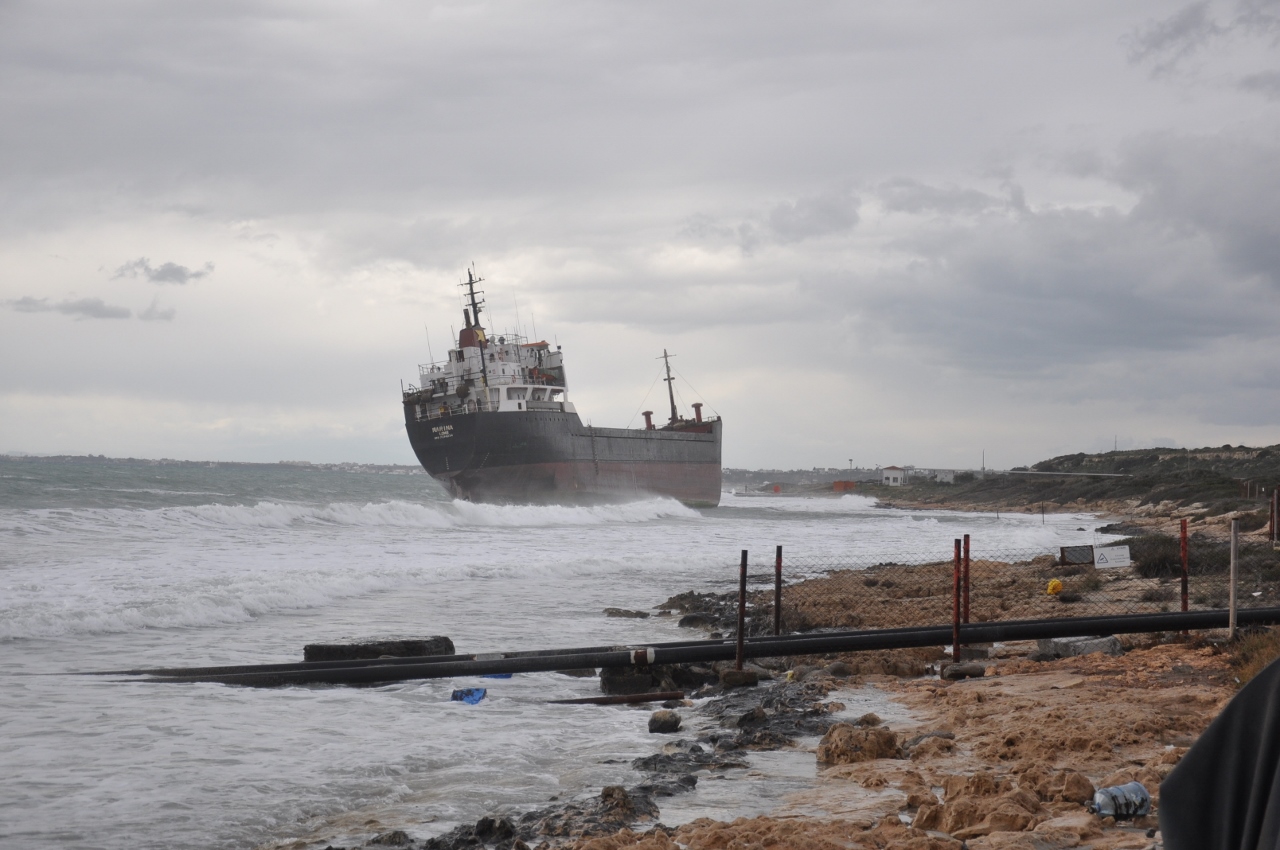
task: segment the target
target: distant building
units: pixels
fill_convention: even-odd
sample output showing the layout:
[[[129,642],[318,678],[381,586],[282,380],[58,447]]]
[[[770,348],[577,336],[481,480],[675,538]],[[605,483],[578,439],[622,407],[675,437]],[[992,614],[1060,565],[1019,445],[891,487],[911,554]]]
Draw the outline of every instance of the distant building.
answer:
[[[936,481],[939,483],[953,484],[955,477],[955,470],[938,470],[936,473]]]
[[[882,484],[890,486],[901,486],[906,483],[906,471],[900,467],[894,466],[882,468],[881,481]]]

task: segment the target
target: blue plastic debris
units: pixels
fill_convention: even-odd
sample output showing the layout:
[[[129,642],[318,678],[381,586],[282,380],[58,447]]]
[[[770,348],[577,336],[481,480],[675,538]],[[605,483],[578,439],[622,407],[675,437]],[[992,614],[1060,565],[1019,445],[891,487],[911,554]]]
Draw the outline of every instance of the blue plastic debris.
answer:
[[[482,675],[482,678],[497,679],[511,679],[513,675],[512,673],[498,673],[494,674],[486,674]]]
[[[451,700],[463,702],[472,705],[478,704],[486,695],[488,689],[482,688],[464,688],[454,690],[451,695]]]

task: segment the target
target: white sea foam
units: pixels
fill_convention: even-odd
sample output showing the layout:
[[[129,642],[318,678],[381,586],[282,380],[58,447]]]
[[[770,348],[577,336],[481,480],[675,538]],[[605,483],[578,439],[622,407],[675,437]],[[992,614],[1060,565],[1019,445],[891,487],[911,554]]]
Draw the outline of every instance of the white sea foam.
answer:
[[[825,496],[817,497],[791,496],[749,496],[733,494],[727,494],[722,501],[722,507],[758,509],[781,512],[812,513],[819,514],[838,514],[869,510],[878,504],[877,498],[847,493],[838,497]]]
[[[280,529],[309,525],[443,529],[474,527],[506,527],[595,526],[616,523],[642,523],[665,519],[697,518],[702,515],[671,498],[653,498],[635,502],[592,506],[548,506],[479,504],[460,501],[423,504],[397,500],[363,503],[339,502],[321,505],[290,502],[262,501],[252,505],[211,504],[143,509],[99,509],[8,511],[0,522],[27,533],[94,526],[161,528],[165,526]]]

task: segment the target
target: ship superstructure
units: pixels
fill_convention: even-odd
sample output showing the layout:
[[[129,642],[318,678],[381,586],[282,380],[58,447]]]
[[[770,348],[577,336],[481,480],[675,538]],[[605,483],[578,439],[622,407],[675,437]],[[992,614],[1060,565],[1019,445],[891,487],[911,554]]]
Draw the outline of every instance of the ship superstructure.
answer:
[[[423,467],[457,497],[481,501],[581,503],[665,494],[690,504],[719,504],[722,420],[702,417],[701,404],[693,404],[693,419],[681,417],[675,403],[669,360],[666,371],[671,414],[665,426],[654,425],[651,411],[645,411],[644,429],[598,428],[583,424],[569,397],[562,352],[545,341],[530,342],[518,333],[489,338],[480,318],[485,305],[477,284],[484,281],[469,270],[464,289],[463,327],[446,360],[419,366],[419,383],[403,392],[404,415],[411,444]]]

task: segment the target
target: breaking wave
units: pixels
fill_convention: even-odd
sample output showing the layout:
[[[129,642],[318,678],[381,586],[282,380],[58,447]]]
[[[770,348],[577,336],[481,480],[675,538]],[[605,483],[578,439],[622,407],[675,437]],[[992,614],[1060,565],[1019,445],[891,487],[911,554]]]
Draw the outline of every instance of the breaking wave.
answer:
[[[722,505],[726,507],[759,509],[780,512],[820,514],[841,514],[867,510],[875,507],[878,503],[877,498],[859,495],[846,494],[836,498],[825,496],[747,496],[736,494],[725,499]]]
[[[654,498],[636,502],[593,506],[490,505],[458,501],[421,504],[405,501],[358,503],[342,502],[319,505],[284,502],[262,501],[252,505],[226,505],[216,504],[136,510],[118,509],[46,510],[19,512],[6,517],[17,531],[33,534],[67,531],[76,526],[145,527],[151,529],[168,526],[214,529],[280,529],[316,526],[449,529],[475,527],[564,527],[643,523],[666,519],[698,518],[701,514],[670,498]]]

